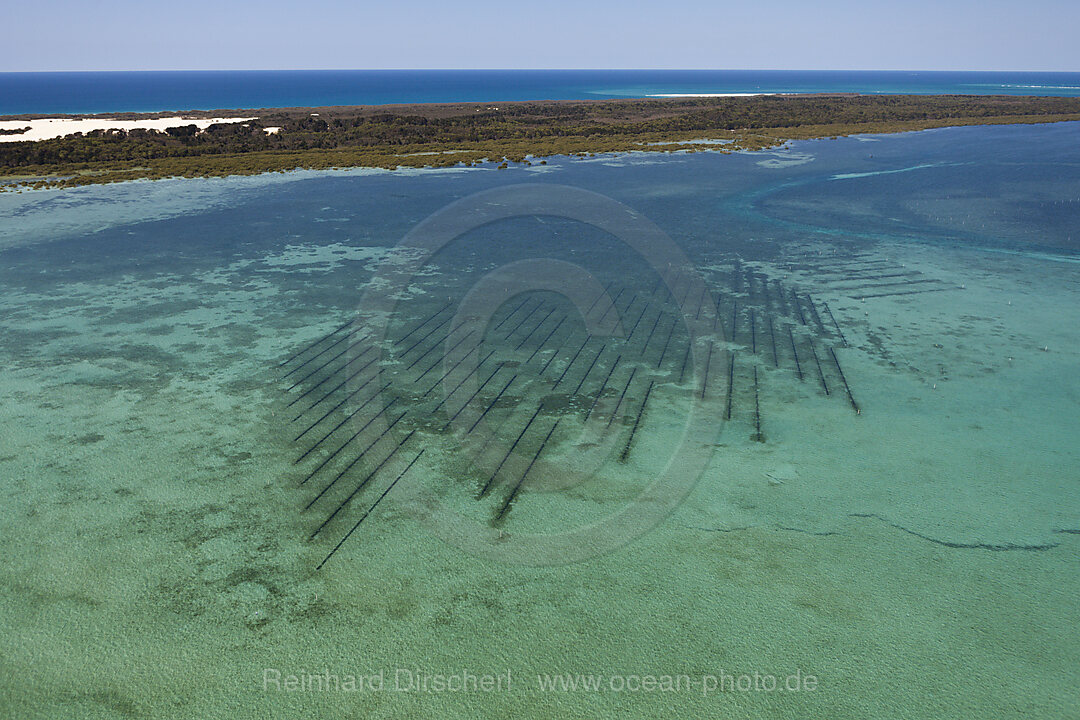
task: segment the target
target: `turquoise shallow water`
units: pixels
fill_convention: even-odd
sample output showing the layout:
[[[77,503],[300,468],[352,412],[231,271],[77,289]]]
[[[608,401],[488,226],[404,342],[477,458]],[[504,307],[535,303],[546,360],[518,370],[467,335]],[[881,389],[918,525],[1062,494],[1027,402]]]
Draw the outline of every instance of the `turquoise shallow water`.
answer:
[[[297,717],[319,715],[407,717],[687,716],[794,717],[1068,717],[1078,700],[1077,536],[1080,532],[1078,242],[1080,222],[1080,127],[970,128],[799,143],[771,153],[569,158],[513,170],[299,173],[252,178],[150,182],[0,195],[0,295],[4,570],[0,704],[11,717]]]

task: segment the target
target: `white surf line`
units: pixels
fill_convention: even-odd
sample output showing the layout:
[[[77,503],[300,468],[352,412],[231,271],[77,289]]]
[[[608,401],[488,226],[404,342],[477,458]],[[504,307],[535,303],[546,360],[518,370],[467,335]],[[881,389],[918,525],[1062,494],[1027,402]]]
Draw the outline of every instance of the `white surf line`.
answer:
[[[829,178],[829,180],[840,180],[855,179],[883,175],[903,173],[924,169],[959,166],[964,163],[929,163],[898,169],[856,173],[846,173],[836,174]]]

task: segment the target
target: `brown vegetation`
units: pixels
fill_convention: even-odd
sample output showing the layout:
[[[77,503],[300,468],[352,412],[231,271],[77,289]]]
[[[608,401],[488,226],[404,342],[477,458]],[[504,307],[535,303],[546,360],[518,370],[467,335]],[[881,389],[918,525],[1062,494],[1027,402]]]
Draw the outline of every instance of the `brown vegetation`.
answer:
[[[447,104],[231,111],[223,114],[259,116],[258,120],[214,125],[200,132],[191,124],[164,131],[93,132],[49,140],[0,143],[0,176],[34,186],[66,186],[143,178],[216,176],[290,170],[364,166],[385,168],[466,165],[485,161],[526,163],[528,157],[637,151],[732,151],[771,148],[785,141],[863,133],[887,133],[957,125],[1051,122],[1080,119],[1080,98],[1013,96],[841,96],[807,95],[688,99]],[[729,140],[724,146],[655,145],[701,138]]]

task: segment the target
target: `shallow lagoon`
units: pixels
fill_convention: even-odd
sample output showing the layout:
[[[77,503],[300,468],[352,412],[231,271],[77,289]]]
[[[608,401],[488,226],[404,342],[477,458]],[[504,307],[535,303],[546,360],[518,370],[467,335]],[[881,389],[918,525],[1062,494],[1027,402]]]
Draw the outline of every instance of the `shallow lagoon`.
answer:
[[[3,437],[0,472],[4,476],[3,703],[13,716],[287,717],[311,713],[396,716],[545,716],[558,706],[584,716],[729,713],[754,717],[1065,717],[1078,698],[1077,537],[1080,526],[1080,389],[1075,371],[1080,350],[1080,127],[971,128],[800,143],[776,153],[570,158],[508,171],[350,172],[97,186],[57,193],[0,194]],[[385,689],[346,693],[263,689],[266,668],[288,673],[385,674]],[[512,673],[507,692],[394,691],[397,668],[421,674]],[[707,675],[814,675],[815,690],[705,692]],[[453,240],[426,259],[400,245],[411,229],[456,200],[462,203],[430,227],[453,230]],[[602,674],[601,692],[543,692],[537,674]],[[686,677],[695,684],[671,692],[618,690],[619,680],[648,675]],[[568,266],[591,274],[613,306],[598,293],[574,304],[543,285],[585,293]],[[672,241],[645,233],[647,257],[627,249],[645,219]],[[526,270],[491,286],[491,272],[512,262]],[[455,311],[480,296],[481,324]],[[541,184],[521,197],[516,184]]]

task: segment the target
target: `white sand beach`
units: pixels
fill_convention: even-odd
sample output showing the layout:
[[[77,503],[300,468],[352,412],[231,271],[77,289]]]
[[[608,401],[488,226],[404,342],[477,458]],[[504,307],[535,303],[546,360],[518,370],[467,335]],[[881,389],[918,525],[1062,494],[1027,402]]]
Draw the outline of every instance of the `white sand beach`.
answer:
[[[10,120],[0,121],[0,130],[17,130],[21,128],[30,127],[28,131],[18,134],[0,135],[0,142],[35,141],[49,139],[104,129],[129,130],[140,128],[145,129],[161,130],[182,125],[195,125],[201,130],[218,123],[248,122],[257,118],[194,118],[179,116],[141,120],[121,120],[109,118],[47,118],[28,120]]]

